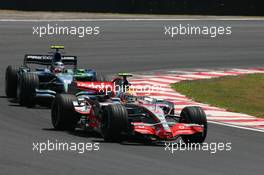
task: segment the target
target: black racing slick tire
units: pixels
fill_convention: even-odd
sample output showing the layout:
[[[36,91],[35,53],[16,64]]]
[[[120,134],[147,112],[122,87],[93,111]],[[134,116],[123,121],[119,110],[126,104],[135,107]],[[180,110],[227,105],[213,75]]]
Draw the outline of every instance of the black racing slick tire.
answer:
[[[14,67],[10,65],[6,68],[5,79],[5,92],[7,97],[10,98],[16,98],[17,96],[17,88],[18,74],[17,76],[19,69],[18,67]]]
[[[20,104],[20,105],[25,106],[32,106],[36,103],[35,102],[36,89],[39,88],[39,79],[37,74],[31,73],[24,73],[19,76],[19,78],[17,88],[17,97]]]
[[[77,99],[74,95],[70,94],[57,94],[52,104],[51,111],[51,119],[53,126],[56,130],[66,130],[70,131],[74,130],[79,119],[77,113],[74,108],[73,101],[77,101]]]
[[[102,118],[101,128],[101,132],[103,137],[105,141],[121,141],[122,139],[122,133],[124,133],[128,131],[128,126],[129,128],[128,121],[128,113],[125,107],[126,106],[124,106],[120,104],[110,104],[112,105],[105,106]]]
[[[112,81],[112,77],[108,75],[101,73],[96,73],[96,81],[105,82],[111,82]]]
[[[180,123],[198,124],[204,126],[204,131],[200,133],[198,133],[191,135],[183,135],[181,136],[182,140],[186,143],[203,143],[206,137],[207,133],[207,120],[206,115],[202,108],[197,106],[187,106],[189,107],[185,107],[181,112],[180,117]]]

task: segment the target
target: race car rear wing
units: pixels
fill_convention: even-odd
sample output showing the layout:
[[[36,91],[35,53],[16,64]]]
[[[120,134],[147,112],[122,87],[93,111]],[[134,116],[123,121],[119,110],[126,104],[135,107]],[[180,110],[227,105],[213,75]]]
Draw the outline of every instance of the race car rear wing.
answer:
[[[40,55],[26,54],[24,58],[24,66],[28,67],[27,66],[27,64],[34,64],[47,65],[51,65],[53,60],[53,56],[51,55]],[[74,65],[76,68],[77,64],[77,57],[75,56],[70,56],[65,55],[61,56],[61,61],[66,65]]]

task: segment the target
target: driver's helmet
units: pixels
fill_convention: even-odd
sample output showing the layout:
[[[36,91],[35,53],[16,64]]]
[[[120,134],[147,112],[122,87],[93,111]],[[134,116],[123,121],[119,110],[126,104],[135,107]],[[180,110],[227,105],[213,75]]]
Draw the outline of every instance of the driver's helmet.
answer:
[[[65,67],[63,63],[61,62],[54,62],[51,67],[51,72],[56,73],[62,73],[64,71]]]
[[[136,93],[134,93],[134,92],[130,90],[122,94],[120,98],[122,102],[127,103],[133,103],[137,101],[137,98]]]

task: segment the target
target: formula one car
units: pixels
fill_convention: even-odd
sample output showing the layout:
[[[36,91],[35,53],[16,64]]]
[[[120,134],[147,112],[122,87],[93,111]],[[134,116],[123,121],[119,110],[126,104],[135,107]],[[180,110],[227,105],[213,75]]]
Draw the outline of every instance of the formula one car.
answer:
[[[100,74],[96,74],[95,70],[91,69],[77,69],[77,57],[75,56],[62,55],[59,51],[59,49],[64,49],[64,46],[51,46],[51,48],[56,50],[50,55],[30,54],[26,54],[24,58],[24,64],[19,67],[14,67],[9,65],[6,70],[5,85],[5,90],[7,97],[12,98],[16,98],[18,102],[22,105],[30,106],[35,104],[39,99],[54,99],[57,93],[64,93],[68,91],[68,87],[72,82],[74,78],[87,81],[98,81],[95,79],[101,79],[105,78]],[[29,64],[33,64],[42,65],[42,66],[34,69],[29,67]],[[66,68],[66,66],[72,66],[71,69]]]
[[[105,95],[100,95],[92,92],[90,88],[84,89],[86,83],[89,88],[89,81],[75,88],[82,88],[82,90],[75,95],[71,94],[58,94],[52,104],[51,117],[52,123],[55,129],[60,130],[73,130],[76,128],[80,128],[95,131],[101,134],[106,141],[120,141],[125,138],[130,136],[143,139],[149,141],[161,141],[174,140],[180,137],[187,143],[201,143],[205,140],[207,132],[207,118],[202,108],[194,106],[184,108],[179,116],[174,115],[174,109],[169,102],[158,100],[148,97],[139,97],[128,95],[124,95],[125,101],[121,98],[111,98]]]

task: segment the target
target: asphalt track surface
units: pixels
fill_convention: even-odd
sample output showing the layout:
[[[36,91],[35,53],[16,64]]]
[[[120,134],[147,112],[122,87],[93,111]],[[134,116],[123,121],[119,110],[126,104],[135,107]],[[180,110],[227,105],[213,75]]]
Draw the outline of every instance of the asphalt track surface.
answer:
[[[127,22],[116,22],[56,22],[62,25],[99,25],[103,30],[99,37],[80,38],[72,36],[56,36],[40,38],[32,35],[32,25],[48,24],[44,22],[0,22],[0,62],[1,79],[0,118],[0,174],[35,174],[114,174],[118,175],[131,174],[199,174],[203,175],[222,174],[263,174],[263,152],[264,138],[263,133],[210,124],[208,136],[206,142],[232,142],[232,150],[228,152],[222,151],[212,155],[207,151],[177,151],[173,154],[165,151],[163,146],[147,146],[130,142],[120,143],[105,143],[100,137],[80,132],[73,133],[53,131],[50,119],[50,109],[36,107],[32,109],[18,106],[5,98],[4,89],[4,74],[7,64],[16,65],[22,64],[23,54],[28,53],[46,53],[51,44],[61,44],[65,45],[67,53],[79,56],[80,67],[92,67],[104,72],[113,73],[121,71],[132,72],[150,71],[159,69],[182,68],[255,67],[263,66],[264,44],[264,21],[219,21],[157,22],[144,21],[138,22],[133,21]],[[182,23],[217,25],[230,25],[234,28],[231,36],[214,39],[206,37],[185,37],[178,39],[170,39],[164,36],[163,26],[167,24],[177,24]],[[32,142],[47,142],[47,140],[69,142],[100,142],[100,151],[93,151],[80,154],[75,152],[57,151],[46,152],[42,154],[32,151]]]

